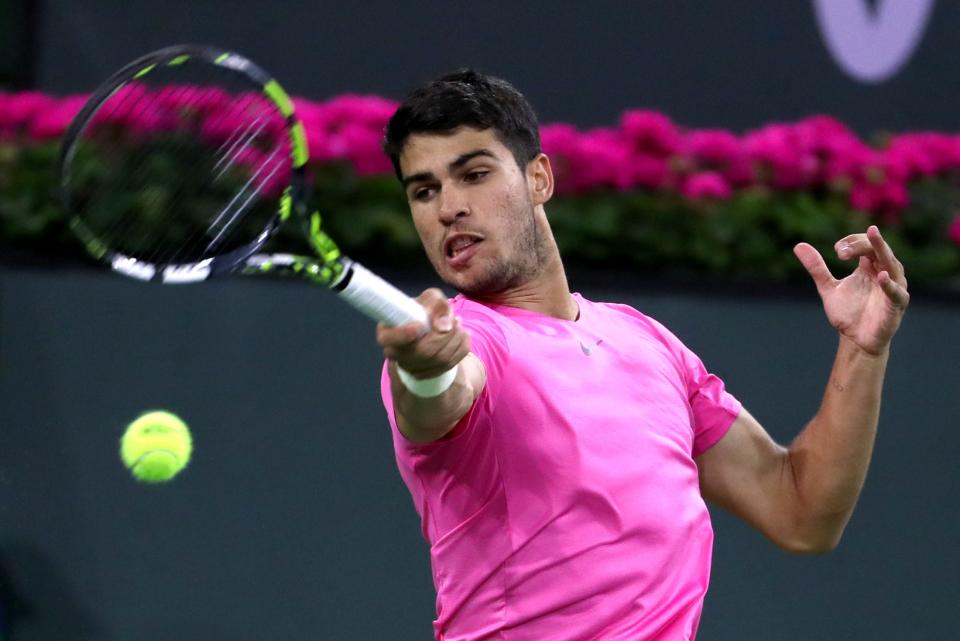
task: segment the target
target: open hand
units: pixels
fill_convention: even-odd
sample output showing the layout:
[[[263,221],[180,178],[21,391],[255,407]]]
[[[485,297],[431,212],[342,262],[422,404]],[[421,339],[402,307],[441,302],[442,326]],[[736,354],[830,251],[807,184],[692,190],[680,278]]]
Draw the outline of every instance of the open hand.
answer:
[[[794,249],[795,254],[813,279],[823,303],[828,320],[840,333],[868,353],[879,355],[888,349],[890,341],[897,330],[910,299],[903,267],[894,255],[876,226],[870,226],[865,233],[847,236],[836,243],[835,248],[840,259],[858,259],[859,263],[852,273],[841,280],[834,279],[818,250],[806,243],[800,243]]]

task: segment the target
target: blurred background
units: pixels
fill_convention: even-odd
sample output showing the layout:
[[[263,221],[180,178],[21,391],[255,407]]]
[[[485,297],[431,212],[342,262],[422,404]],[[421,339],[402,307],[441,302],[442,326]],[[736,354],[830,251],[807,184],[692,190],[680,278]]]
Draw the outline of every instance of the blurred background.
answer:
[[[378,389],[380,358],[370,323],[309,285],[240,279],[182,288],[156,288],[108,275],[83,258],[56,205],[53,172],[59,134],[86,94],[132,58],[174,42],[202,42],[239,50],[272,72],[317,120],[310,123],[316,203],[344,247],[412,294],[438,284],[421,254],[401,193],[375,144],[390,106],[421,80],[464,65],[507,78],[530,98],[544,124],[542,141],[558,167],[558,195],[548,208],[576,290],[594,299],[629,303],[666,324],[688,344],[782,443],[788,443],[816,411],[837,343],[814,290],[790,252],[803,239],[827,254],[836,239],[876,222],[904,262],[914,295],[910,311],[893,347],[877,446],[864,494],[839,549],[825,557],[790,557],[717,508],[713,575],[698,639],[947,639],[960,592],[957,450],[960,407],[960,147],[954,34],[960,25],[960,5],[942,0],[831,0],[795,2],[492,3],[373,1],[354,4],[284,0],[242,7],[226,1],[145,3],[0,0],[0,614],[0,640],[429,639],[434,608],[428,550],[410,499],[396,471]],[[145,409],[173,409],[193,427],[196,451],[190,467],[167,486],[147,487],[133,482],[116,456],[122,428]],[[831,258],[835,275],[849,268]]]

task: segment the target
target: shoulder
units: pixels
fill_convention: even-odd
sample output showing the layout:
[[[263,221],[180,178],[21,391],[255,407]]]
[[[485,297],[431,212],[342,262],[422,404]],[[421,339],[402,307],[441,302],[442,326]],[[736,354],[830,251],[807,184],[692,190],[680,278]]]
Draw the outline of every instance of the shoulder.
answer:
[[[462,295],[458,295],[449,301],[453,312],[467,328],[472,330],[477,329],[500,338],[505,341],[505,330],[510,320],[498,312],[482,304],[467,298]]]
[[[488,368],[495,367],[506,358],[510,351],[509,330],[508,332],[509,319],[496,311],[482,304],[467,298],[462,295],[458,295],[449,301],[454,314],[460,321],[463,327],[469,332],[471,341],[471,350]]]
[[[589,311],[595,316],[600,318],[602,322],[619,325],[621,329],[634,335],[641,335],[648,344],[655,344],[670,354],[678,366],[685,369],[695,356],[687,346],[674,333],[658,320],[641,312],[629,305],[619,303],[599,302],[586,301]]]
[[[601,322],[614,322],[619,321],[625,323],[635,330],[642,331],[655,337],[676,340],[676,338],[665,326],[655,319],[626,304],[609,302],[594,302],[579,296],[579,300],[585,306],[588,312],[601,319]]]

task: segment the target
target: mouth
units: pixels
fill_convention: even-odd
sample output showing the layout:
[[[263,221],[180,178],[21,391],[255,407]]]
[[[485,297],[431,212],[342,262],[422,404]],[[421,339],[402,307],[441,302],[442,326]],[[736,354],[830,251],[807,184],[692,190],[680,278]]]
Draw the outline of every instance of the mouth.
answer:
[[[467,233],[457,233],[451,235],[444,241],[443,248],[444,254],[449,264],[454,267],[462,267],[476,251],[483,238],[479,235]]]

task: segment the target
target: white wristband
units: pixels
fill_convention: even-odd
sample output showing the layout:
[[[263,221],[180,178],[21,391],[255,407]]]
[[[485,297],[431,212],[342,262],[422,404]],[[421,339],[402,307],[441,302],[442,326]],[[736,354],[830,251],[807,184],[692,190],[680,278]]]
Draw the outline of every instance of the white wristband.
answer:
[[[424,379],[418,379],[398,365],[396,370],[401,381],[408,390],[414,395],[423,398],[430,398],[438,396],[447,390],[452,384],[456,377],[458,369],[457,365],[445,372],[435,377]]]

